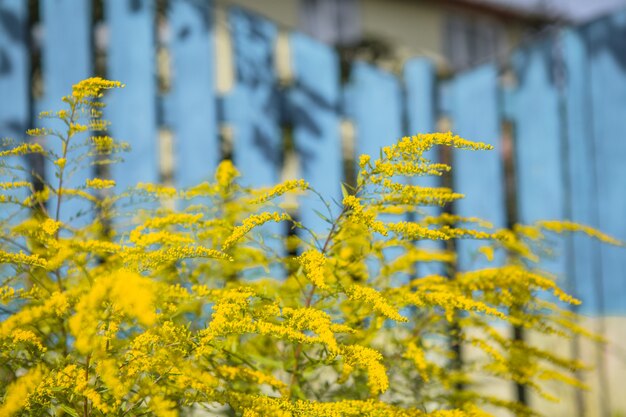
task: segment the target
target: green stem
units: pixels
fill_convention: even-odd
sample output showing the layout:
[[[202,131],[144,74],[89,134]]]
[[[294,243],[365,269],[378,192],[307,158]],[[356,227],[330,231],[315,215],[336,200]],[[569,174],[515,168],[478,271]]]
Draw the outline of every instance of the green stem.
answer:
[[[289,398],[291,398],[293,393],[293,388],[298,381],[299,361],[302,351],[302,344],[298,343],[294,351],[294,366],[292,370],[292,374],[289,386]],[[348,210],[346,206],[344,206],[341,212],[333,223],[323,246],[320,252],[324,255],[326,253],[333,236],[336,232],[339,221],[345,214]],[[311,306],[317,286],[312,284],[311,288],[305,299],[305,308],[309,308]],[[360,185],[355,191],[355,195],[357,195],[361,187]]]

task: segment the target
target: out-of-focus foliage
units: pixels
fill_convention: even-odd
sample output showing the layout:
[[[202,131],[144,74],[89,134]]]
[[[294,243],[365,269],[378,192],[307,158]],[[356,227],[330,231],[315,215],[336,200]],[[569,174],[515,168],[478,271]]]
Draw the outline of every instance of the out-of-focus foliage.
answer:
[[[0,415],[135,415],[178,416],[204,409],[215,415],[274,416],[480,416],[485,404],[508,408],[523,416],[536,413],[524,406],[479,394],[472,384],[484,374],[523,384],[546,396],[541,382],[555,379],[574,386],[582,385],[571,374],[584,365],[508,337],[501,330],[505,323],[567,338],[584,332],[562,305],[578,302],[557,287],[552,277],[535,267],[547,244],[546,235],[577,230],[610,243],[618,242],[589,228],[565,222],[546,222],[517,226],[512,230],[495,230],[481,219],[425,214],[424,206],[443,206],[463,197],[449,189],[413,186],[410,177],[445,174],[451,167],[426,159],[425,152],[438,145],[484,152],[491,146],[440,133],[407,137],[382,150],[378,160],[361,155],[357,185],[344,188],[343,202],[325,202],[329,213],[318,213],[328,224],[325,230],[313,230],[295,220],[283,203],[284,194],[316,193],[304,180],[289,181],[267,189],[246,189],[231,161],[221,162],[212,181],[180,190],[156,184],[139,184],[131,190],[116,190],[114,180],[90,177],[81,186],[67,188],[81,166],[93,164],[102,172],[129,146],[107,136],[101,98],[104,91],[121,84],[94,77],[75,84],[72,94],[63,98],[67,110],[41,115],[55,120],[64,129],[38,128],[27,134],[46,139],[15,145],[5,140],[1,151],[0,322]],[[424,248],[420,240],[478,239],[484,243],[481,252],[487,260],[507,258],[505,263],[472,272],[456,273],[454,252]],[[54,168],[54,178],[32,178],[22,157],[38,153]],[[454,355],[459,346],[473,346],[480,354],[459,364]],[[72,218],[62,210],[73,200],[90,207]],[[269,222],[279,222],[294,231],[286,237],[272,235]],[[418,268],[430,262],[442,274],[418,277]],[[77,159],[68,158],[77,149],[83,150]]]

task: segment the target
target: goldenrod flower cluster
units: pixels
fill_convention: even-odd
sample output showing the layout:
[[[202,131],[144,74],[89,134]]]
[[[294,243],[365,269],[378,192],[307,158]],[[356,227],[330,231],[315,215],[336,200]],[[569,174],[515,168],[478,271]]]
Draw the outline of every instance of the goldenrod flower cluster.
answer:
[[[360,156],[357,184],[345,185],[343,200],[329,210],[328,229],[312,231],[274,203],[290,192],[319,195],[305,180],[292,180],[265,189],[252,189],[239,183],[239,173],[232,161],[221,161],[212,180],[184,189],[144,182],[120,192],[111,178],[81,178],[76,188],[68,188],[66,178],[76,174],[75,164],[107,165],[118,159],[106,156],[129,148],[106,134],[102,95],[121,83],[95,77],[79,82],[63,100],[66,108],[39,116],[63,121],[68,130],[30,129],[27,134],[62,143],[57,155],[48,142],[3,146],[0,158],[19,158],[32,153],[44,154],[56,172],[36,189],[18,164],[2,164],[0,174],[0,416],[53,415],[151,415],[169,417],[188,415],[200,407],[221,407],[228,416],[397,416],[480,417],[484,406],[506,408],[520,415],[532,415],[533,410],[480,392],[476,382],[484,375],[522,384],[549,398],[545,380],[581,387],[571,371],[582,371],[585,365],[501,334],[492,325],[496,320],[561,337],[595,337],[576,323],[576,316],[551,300],[574,305],[579,302],[558,287],[554,277],[540,270],[536,263],[549,245],[546,234],[580,232],[611,245],[621,243],[589,227],[564,221],[546,221],[499,230],[480,219],[449,214],[424,215],[422,206],[442,206],[464,197],[448,188],[416,186],[407,177],[444,174],[452,167],[430,161],[424,153],[437,145],[470,150],[487,150],[491,147],[443,132],[406,137],[382,150],[380,157]],[[490,261],[501,251],[508,263],[474,271],[455,271],[456,254],[447,249],[425,249],[415,241],[462,239],[482,240],[480,252]],[[482,354],[475,362],[463,364],[455,356],[455,346],[471,346]],[[267,222],[286,222],[294,232],[288,237],[268,233]],[[89,209],[67,214],[66,200],[81,199]],[[439,274],[419,276],[420,267],[428,262]],[[66,150],[82,148],[86,150],[77,159]]]
[[[303,268],[305,276],[312,282],[312,284],[322,289],[328,289],[325,276],[326,274],[326,260],[323,254],[313,248],[304,252],[298,259]]]
[[[375,289],[370,287],[358,285],[352,285],[347,291],[348,298],[353,301],[358,301],[363,302],[374,311],[392,320],[403,322],[409,321],[407,319],[398,313],[397,309],[390,305],[388,300],[379,292]]]
[[[363,224],[373,231],[385,236],[388,234],[384,224],[380,221],[376,220],[376,214],[364,209],[359,198],[350,194],[343,199],[343,204],[349,211],[349,219],[358,224]]]
[[[0,183],[0,189],[6,190],[11,189],[26,187],[30,187],[32,185],[28,182],[24,181],[16,181],[14,182],[10,182]]]
[[[29,395],[35,390],[42,378],[42,372],[40,368],[34,368],[6,387],[3,403],[0,406],[0,411],[1,415],[10,416],[17,414],[24,408],[29,407]]]
[[[115,181],[113,180],[108,180],[99,178],[95,178],[93,179],[87,179],[86,181],[86,185],[88,188],[99,189],[105,189],[110,188],[115,186]]]
[[[264,212],[264,213],[252,215],[243,220],[242,225],[233,228],[232,232],[223,243],[222,250],[225,250],[229,248],[246,235],[253,229],[266,223],[271,221],[274,222],[278,222],[291,219],[287,213],[269,212]]]
[[[221,162],[216,171],[215,178],[217,185],[223,189],[227,188],[231,185],[235,178],[240,176],[239,172],[230,160]]]
[[[25,143],[8,150],[0,151],[0,157],[25,155],[36,153],[44,154],[45,152],[43,148],[40,144],[36,143]]]
[[[255,204],[263,203],[281,196],[288,192],[295,190],[299,190],[304,191],[309,188],[309,184],[305,181],[300,179],[301,180],[289,180],[275,186],[266,191],[263,191],[262,194],[250,203]]]
[[[105,90],[123,87],[123,85],[118,81],[112,81],[104,79],[100,77],[93,77],[81,81],[73,86],[71,98],[81,104],[93,105],[95,103],[93,100],[102,97]],[[69,99],[68,95],[67,99]]]

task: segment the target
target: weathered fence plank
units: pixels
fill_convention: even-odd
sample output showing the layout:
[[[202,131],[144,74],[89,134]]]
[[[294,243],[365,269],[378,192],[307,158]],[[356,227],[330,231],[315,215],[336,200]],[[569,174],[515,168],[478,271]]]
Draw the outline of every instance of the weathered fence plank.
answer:
[[[0,138],[8,137],[18,140],[22,138],[29,122],[29,108],[30,86],[29,80],[30,66],[30,59],[28,39],[28,8],[26,3],[21,0],[8,0],[0,3],[0,20],[5,23],[0,26],[0,89],[3,98],[0,102]]]
[[[559,92],[555,83],[552,59],[553,43],[545,41],[530,46],[517,52],[512,59],[518,80],[518,87],[514,94],[513,112],[515,127],[515,141],[518,217],[520,222],[527,224],[540,220],[564,219],[564,186],[561,156],[561,123],[559,97]],[[565,271],[564,247],[563,240],[556,238],[554,251],[557,258],[542,261],[541,267],[562,277]]]
[[[596,169],[595,182],[598,208],[598,225],[601,230],[626,241],[626,165],[623,160],[626,153],[626,141],[623,134],[626,118],[626,11],[596,22],[589,26],[587,34],[591,56],[590,64],[593,131],[595,150]],[[623,248],[602,245],[600,249],[601,271],[604,284],[605,314],[626,314],[626,258]]]
[[[228,15],[234,51],[234,62],[236,74],[236,84],[229,96],[225,98],[226,121],[232,124],[234,134],[233,157],[234,163],[242,174],[242,183],[255,187],[267,187],[275,184],[280,180],[283,158],[283,145],[280,124],[280,102],[274,63],[274,53],[278,30],[275,24],[257,15],[238,8],[231,8]],[[284,235],[284,225],[271,222],[259,227],[260,232],[271,235]],[[281,241],[269,240],[270,247],[280,255],[285,254]],[[281,273],[276,267],[270,272],[275,275]]]
[[[436,100],[435,86],[436,80],[436,75],[433,62],[428,59],[422,58],[415,58],[406,62],[403,71],[403,75],[405,86],[406,114],[409,134],[414,135],[420,133],[435,132],[436,114],[435,104]]]
[[[280,106],[276,76],[274,66],[274,48],[277,36],[277,28],[275,24],[254,14],[234,7],[229,14],[229,20],[233,42],[236,77],[236,83],[228,107],[232,112],[228,117],[233,123],[235,141],[233,153],[235,164],[242,174],[245,183],[254,186],[267,186],[275,184],[280,178],[283,146],[279,122]]]
[[[171,48],[173,68],[171,117],[175,134],[175,185],[184,187],[196,184],[212,175],[220,158],[220,149],[218,138],[215,81],[215,58],[213,8],[212,2],[204,0],[174,0],[170,2],[169,18],[172,34]]]
[[[401,138],[403,133],[403,119],[402,92],[399,80],[390,73],[363,62],[358,62],[353,65],[350,86],[350,91],[348,96],[350,112],[356,128],[356,155],[367,154],[374,159],[378,158],[380,148],[391,144]]]
[[[0,3],[0,19],[4,24],[0,25],[0,94],[3,98],[0,102],[0,149],[4,149],[4,139],[9,138],[17,144],[23,139],[30,122],[30,86],[29,82],[30,66],[30,60],[28,36],[28,11],[27,4],[21,0],[10,0]],[[15,172],[10,172],[0,165],[0,182],[11,182],[15,178]],[[12,196],[21,200],[26,197],[26,191],[22,189],[2,190],[2,194]],[[10,166],[17,165],[27,167],[26,158],[14,157],[1,161]],[[0,219],[5,218],[4,210]]]
[[[589,54],[581,31],[567,30],[562,35],[561,40],[563,61],[566,71],[565,97],[566,103],[566,121],[564,127],[567,133],[567,149],[562,150],[567,153],[568,174],[567,208],[572,221],[597,227],[598,223],[597,214],[597,195],[595,183],[596,161],[594,155],[593,124],[590,116],[592,107],[589,59]],[[604,308],[603,287],[599,255],[599,243],[582,234],[573,234],[568,239],[568,290],[582,301],[581,312],[602,314]]]
[[[390,145],[402,137],[403,131],[403,99],[400,81],[392,74],[363,62],[355,62],[352,69],[349,91],[346,97],[348,101],[347,106],[354,123],[356,132],[356,157],[362,154],[370,155],[373,160],[379,158],[380,148]],[[386,259],[393,259],[400,254],[399,248],[392,247],[385,250],[384,255]],[[384,215],[380,218],[385,221],[393,221],[406,220],[404,216]],[[375,275],[377,266],[373,261],[368,264],[372,274]]]
[[[429,59],[417,58],[406,62],[403,71],[405,94],[406,121],[408,130],[407,134],[414,135],[435,132],[437,115],[436,102],[436,75],[434,65]],[[437,273],[442,273],[442,265],[438,263],[421,263],[417,268],[417,275],[422,276]],[[411,179],[414,184],[427,187],[436,187],[441,186],[441,177],[425,176]],[[433,250],[443,250],[442,242],[423,240],[416,244],[421,248]],[[436,148],[426,152],[425,156],[429,158],[434,162],[439,162],[439,149]],[[422,212],[426,215],[438,215],[441,211],[440,207],[425,207]]]
[[[71,93],[72,85],[92,74],[91,20],[91,3],[66,0],[41,0],[39,4],[43,23],[42,62],[44,89],[44,96],[37,111],[57,111],[67,107],[60,98]],[[85,184],[85,179],[93,176],[94,171],[89,159],[83,157],[77,169],[73,170],[77,165],[74,161],[85,154],[85,147],[76,148],[77,144],[86,140],[88,136],[84,134],[77,134],[72,139],[66,157],[68,167],[63,178],[64,188],[75,188]],[[59,219],[66,221],[79,214],[83,214],[89,207],[88,202],[64,198]],[[41,120],[43,126],[53,128],[65,134],[67,127],[61,121]],[[62,148],[60,140],[55,137],[47,137],[48,145],[57,155],[62,156]],[[56,187],[59,180],[55,177],[56,166],[48,164],[46,168],[46,180]],[[56,206],[50,214],[56,217]]]
[[[453,166],[454,190],[465,195],[463,199],[456,201],[454,205],[456,214],[469,217],[478,217],[492,223],[495,228],[506,227],[503,163],[500,142],[500,117],[498,105],[498,79],[497,68],[492,63],[461,74],[455,78],[452,88],[452,112],[454,132],[469,140],[486,142],[494,146],[494,150],[473,152],[465,150],[453,150]],[[477,250],[486,243],[477,241],[460,239],[457,243],[458,251],[458,269],[469,270],[488,267],[491,263]],[[501,263],[503,259],[501,255],[495,262]]]
[[[155,58],[155,17],[154,2],[147,0],[122,0],[105,3],[105,15],[109,31],[109,43],[107,65],[108,77],[126,84],[125,89],[109,95],[106,115],[112,123],[110,129],[114,138],[130,143],[132,150],[123,156],[125,161],[124,165],[112,167],[112,178],[116,180],[118,190],[122,190],[139,182],[157,182],[159,177],[156,93]]]
[[[341,194],[340,185],[343,180],[343,161],[338,114],[340,94],[339,77],[339,62],[336,52],[331,48],[299,33],[293,33],[290,39],[290,46],[294,78],[293,85],[288,93],[288,106],[289,120],[293,127],[294,143],[302,169],[301,175],[318,192],[325,198],[330,206],[332,216],[318,196],[309,194],[300,199],[300,216],[304,225],[319,234],[324,234],[330,225],[315,213],[316,211],[330,218],[338,214],[337,205],[334,201],[341,203]]]

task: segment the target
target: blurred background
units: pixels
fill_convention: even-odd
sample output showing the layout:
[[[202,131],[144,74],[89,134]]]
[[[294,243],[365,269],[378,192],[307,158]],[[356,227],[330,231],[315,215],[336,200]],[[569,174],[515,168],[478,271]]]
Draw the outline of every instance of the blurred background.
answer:
[[[60,100],[78,80],[94,75],[122,81],[127,87],[108,98],[107,114],[113,136],[132,144],[125,165],[108,172],[121,190],[140,181],[187,186],[209,178],[220,160],[232,157],[249,185],[262,186],[293,177],[303,177],[324,195],[340,198],[340,182],[353,183],[355,154],[372,154],[406,134],[450,130],[465,137],[493,144],[497,151],[484,153],[445,152],[431,156],[454,164],[453,174],[431,184],[451,186],[468,197],[451,208],[456,213],[483,217],[499,227],[542,219],[569,219],[588,224],[626,241],[626,0],[0,0],[0,136],[24,140],[26,128],[44,123],[35,116],[42,110],[59,110]],[[549,260],[541,266],[557,275],[561,285],[582,300],[583,325],[605,336],[609,342],[602,346],[574,339],[571,344],[546,339],[539,342],[554,350],[583,359],[597,368],[584,379],[593,388],[587,393],[555,388],[561,402],[555,405],[515,387],[485,383],[484,389],[507,398],[529,402],[549,416],[626,416],[626,255],[623,248],[606,247],[577,236],[556,242],[561,261]],[[459,270],[484,266],[471,243],[459,242]],[[313,211],[316,201],[303,200],[299,216],[314,227],[321,227]],[[75,185],[96,174],[87,170],[75,174]],[[43,175],[48,171],[41,160],[26,162]]]

